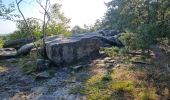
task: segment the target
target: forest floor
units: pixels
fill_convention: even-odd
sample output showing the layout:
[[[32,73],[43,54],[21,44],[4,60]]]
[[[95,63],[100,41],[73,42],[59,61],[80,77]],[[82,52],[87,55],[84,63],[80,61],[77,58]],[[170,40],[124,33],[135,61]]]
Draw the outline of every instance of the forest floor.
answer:
[[[34,60],[30,57],[33,55],[23,58],[12,59],[0,61],[0,100],[62,100],[169,100],[170,98],[170,48],[165,50],[159,46],[153,46],[151,49],[151,55],[147,57],[139,54],[133,55],[121,55],[117,54],[113,56],[108,56],[104,53],[101,54],[100,57],[94,58],[89,61],[83,62],[73,66],[57,67],[53,66],[46,71],[40,72],[35,72],[28,74],[31,69],[32,65],[28,66],[25,68],[22,67],[22,64]],[[26,60],[26,62],[21,61]]]

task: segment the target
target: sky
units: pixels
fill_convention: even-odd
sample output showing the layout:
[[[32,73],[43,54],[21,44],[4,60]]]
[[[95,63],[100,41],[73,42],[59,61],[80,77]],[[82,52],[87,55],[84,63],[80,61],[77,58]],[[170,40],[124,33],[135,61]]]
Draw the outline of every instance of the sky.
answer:
[[[57,2],[63,5],[61,9],[64,13],[67,18],[71,18],[71,21],[70,26],[73,27],[76,25],[83,26],[84,24],[89,25],[93,24],[95,21],[95,20],[99,19],[103,17],[105,13],[107,8],[106,7],[104,3],[104,2],[108,2],[111,0],[54,0],[50,1],[53,3]],[[21,9],[26,17],[31,17],[42,18],[41,9],[36,3],[35,0],[24,0],[21,5]],[[16,31],[16,25],[15,23],[10,21],[0,20],[0,34],[5,34],[13,32],[15,29]],[[2,0],[3,2],[3,3],[7,4],[11,2],[13,0]]]

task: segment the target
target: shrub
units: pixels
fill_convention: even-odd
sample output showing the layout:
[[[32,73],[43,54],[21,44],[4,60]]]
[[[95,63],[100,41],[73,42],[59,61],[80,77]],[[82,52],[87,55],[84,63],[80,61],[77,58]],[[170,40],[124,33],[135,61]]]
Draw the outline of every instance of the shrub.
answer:
[[[23,33],[19,31],[14,31],[12,34],[8,35],[7,41],[8,40],[14,40],[24,38],[29,38],[31,36],[29,34]]]
[[[132,92],[134,89],[134,82],[130,81],[116,81],[112,84],[112,88],[117,91],[120,92],[122,91],[127,92]]]
[[[37,68],[36,61],[37,58],[40,58],[38,57],[36,52],[31,52],[30,54],[24,57],[20,58],[19,63],[20,66],[22,71],[27,74],[29,74],[35,72]]]
[[[78,86],[73,86],[75,87],[71,87],[69,91],[70,94],[85,94],[85,90],[84,87]]]
[[[137,38],[134,33],[128,32],[126,33],[122,33],[122,34],[119,39],[120,39],[120,41],[124,44],[127,49],[132,50],[137,49],[138,45],[137,47],[137,41],[136,43],[137,39]]]
[[[2,48],[4,43],[4,39],[0,37],[0,48]]]
[[[125,55],[129,52],[128,48],[124,47],[125,48],[121,48],[119,52],[119,54],[124,55]]]
[[[102,77],[102,81],[111,81],[112,79],[111,75],[110,74],[106,74]]]
[[[119,54],[119,50],[121,50],[117,47],[112,47],[110,48],[105,48],[104,51],[108,56],[113,57]]]

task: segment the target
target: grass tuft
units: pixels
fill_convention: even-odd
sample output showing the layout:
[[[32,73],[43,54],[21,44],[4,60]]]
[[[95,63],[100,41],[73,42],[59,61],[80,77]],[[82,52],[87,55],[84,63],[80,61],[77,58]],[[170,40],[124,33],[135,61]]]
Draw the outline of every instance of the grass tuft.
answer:
[[[116,81],[112,84],[112,88],[117,91],[119,92],[123,92],[121,91],[126,92],[131,92],[135,89],[135,85],[134,82],[130,81]]]

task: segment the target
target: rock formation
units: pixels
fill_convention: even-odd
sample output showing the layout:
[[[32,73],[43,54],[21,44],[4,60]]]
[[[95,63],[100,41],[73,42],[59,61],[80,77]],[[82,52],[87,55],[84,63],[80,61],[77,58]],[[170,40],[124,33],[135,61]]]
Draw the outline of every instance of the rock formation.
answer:
[[[2,60],[16,57],[16,50],[13,48],[1,48],[0,51],[0,60]]]
[[[62,64],[75,62],[86,57],[88,57],[92,55],[93,54],[97,54],[101,46],[105,46],[103,45],[107,44],[119,46],[122,46],[121,42],[116,38],[111,36],[104,36],[99,32],[91,32],[93,33],[75,34],[69,38],[51,38],[51,40],[47,42],[46,43],[46,51],[48,58],[52,61],[57,64]]]
[[[13,48],[18,49],[24,45],[32,42],[33,40],[30,38],[21,38],[23,39],[19,39],[10,41],[6,41],[4,44],[3,48]]]

